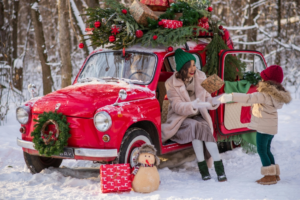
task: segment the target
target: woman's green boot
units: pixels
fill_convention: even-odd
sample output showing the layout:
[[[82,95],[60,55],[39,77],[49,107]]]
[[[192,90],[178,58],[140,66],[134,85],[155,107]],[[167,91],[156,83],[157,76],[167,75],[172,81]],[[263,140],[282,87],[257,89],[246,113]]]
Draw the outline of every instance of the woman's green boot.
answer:
[[[203,180],[207,180],[211,179],[211,177],[209,173],[206,161],[205,160],[201,162],[198,162],[198,164],[199,170]]]
[[[218,181],[221,182],[227,181],[226,175],[225,174],[224,167],[222,161],[222,160],[218,161],[214,161],[215,170],[217,174],[218,178]]]

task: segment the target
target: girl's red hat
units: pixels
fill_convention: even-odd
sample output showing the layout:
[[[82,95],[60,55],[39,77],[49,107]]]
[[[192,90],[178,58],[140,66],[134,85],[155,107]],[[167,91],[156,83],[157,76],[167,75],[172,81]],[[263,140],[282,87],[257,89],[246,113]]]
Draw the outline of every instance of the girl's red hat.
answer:
[[[266,81],[270,80],[280,83],[282,83],[284,75],[283,76],[283,71],[281,67],[277,65],[273,65],[271,66],[270,66],[261,72],[260,74],[263,80],[264,79]]]

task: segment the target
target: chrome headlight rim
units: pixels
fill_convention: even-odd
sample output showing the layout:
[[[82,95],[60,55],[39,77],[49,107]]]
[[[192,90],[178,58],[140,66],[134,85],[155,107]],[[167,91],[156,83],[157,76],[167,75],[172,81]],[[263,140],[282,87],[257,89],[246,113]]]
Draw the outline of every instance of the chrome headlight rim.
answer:
[[[27,124],[29,120],[30,112],[30,108],[27,106],[23,105],[18,107],[17,106],[16,113],[16,118],[19,123],[23,125]],[[20,120],[19,116],[18,115],[18,111],[19,109],[23,109],[27,115],[27,120],[25,121]]]
[[[112,120],[110,116],[107,112],[103,111],[99,111],[101,112],[97,112],[94,116],[94,125],[97,130],[101,132],[105,132],[106,131],[110,128],[112,124]],[[107,121],[107,126],[106,128],[102,128],[102,129],[98,127],[96,123],[97,123],[96,120],[96,119],[98,115],[104,115],[106,117]]]

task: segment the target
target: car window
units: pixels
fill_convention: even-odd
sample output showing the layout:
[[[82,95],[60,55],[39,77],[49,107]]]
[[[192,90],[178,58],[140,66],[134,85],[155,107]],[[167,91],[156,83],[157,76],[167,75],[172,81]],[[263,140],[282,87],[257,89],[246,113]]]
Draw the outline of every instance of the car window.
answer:
[[[95,78],[104,79],[109,78],[123,79],[127,79],[138,84],[146,84],[150,83],[154,74],[156,66],[156,57],[151,54],[136,52],[126,52],[126,56],[123,56],[122,52],[117,51],[113,52],[104,52],[93,55],[87,62],[79,77],[79,81],[89,78]]]
[[[168,60],[172,69],[172,71],[176,71],[176,66],[175,57],[174,55],[172,56],[167,57]],[[197,69],[201,70],[202,66],[201,67],[201,63],[199,59],[200,59],[198,55],[198,54],[193,53],[193,54],[196,59],[196,65]]]
[[[241,59],[241,61],[245,63],[246,65],[245,73],[246,72],[250,71],[255,72],[260,72],[266,68],[265,64],[261,56],[257,54],[249,53],[235,53],[235,55]],[[226,60],[226,57],[225,58]]]

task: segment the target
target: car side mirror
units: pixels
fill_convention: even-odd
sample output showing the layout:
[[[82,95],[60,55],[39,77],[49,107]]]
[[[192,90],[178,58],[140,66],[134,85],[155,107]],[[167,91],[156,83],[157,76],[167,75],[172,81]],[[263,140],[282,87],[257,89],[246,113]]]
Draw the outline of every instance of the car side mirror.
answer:
[[[123,89],[122,88],[119,92],[119,99],[124,100],[127,98],[127,92]]]
[[[119,99],[124,100],[127,98],[127,92],[123,89],[122,88],[119,92],[118,98],[114,104],[112,105],[117,106],[119,105],[118,102]]]

